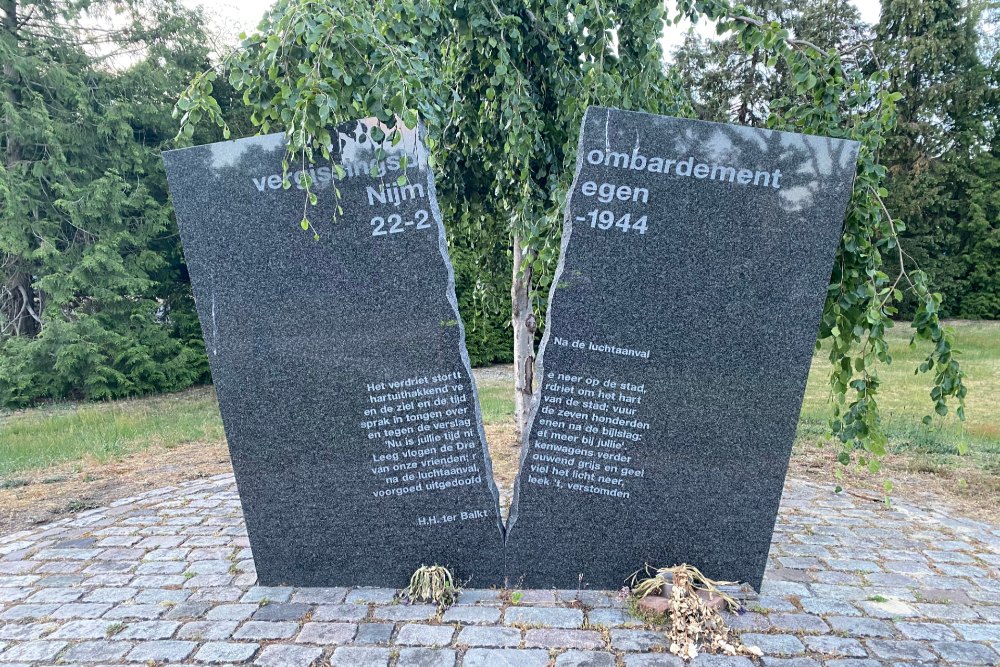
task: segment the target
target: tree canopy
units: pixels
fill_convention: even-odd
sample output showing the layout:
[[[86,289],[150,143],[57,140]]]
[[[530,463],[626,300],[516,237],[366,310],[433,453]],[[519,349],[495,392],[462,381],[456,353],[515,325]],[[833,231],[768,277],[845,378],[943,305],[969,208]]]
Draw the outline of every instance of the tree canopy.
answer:
[[[833,363],[831,427],[845,445],[840,459],[876,467],[885,445],[878,414],[879,367],[892,360],[884,334],[902,312],[928,353],[917,371],[929,374],[930,406],[940,415],[961,411],[966,391],[952,336],[941,324],[942,315],[998,317],[996,151],[996,7],[973,0],[886,0],[882,21],[873,29],[862,23],[848,0],[753,0],[739,7],[724,0],[680,0],[673,15],[654,0],[563,2],[488,0],[364,2],[360,0],[279,0],[232,54],[213,59],[201,19],[172,0],[0,0],[3,124],[0,171],[0,403],[20,406],[45,397],[104,398],[179,388],[210,379],[158,155],[178,131],[182,145],[271,130],[287,132],[290,163],[330,156],[333,125],[368,116],[426,124],[456,273],[458,295],[474,362],[516,361],[519,419],[523,423],[531,397],[534,350],[560,245],[562,209],[572,176],[578,128],[585,108],[593,104],[853,139],[862,143],[857,178],[817,338]],[[669,58],[659,44],[665,25],[714,21],[721,39],[709,42],[692,36]],[[307,195],[302,233],[321,234],[333,221],[310,218]],[[931,276],[943,286],[945,297],[931,290]],[[173,119],[164,113],[179,96]]]
[[[72,396],[99,399],[178,389],[210,377],[166,191],[158,150],[169,143],[179,127],[170,114],[171,104],[193,74],[209,66],[201,19],[173,2],[92,3],[3,0],[0,44],[3,131],[0,140],[0,339],[0,404],[25,405],[39,398]],[[198,137],[208,141],[218,132],[207,128]]]
[[[681,0],[676,17],[668,17],[661,2],[464,2],[392,2],[280,0],[261,25],[223,65],[222,69],[253,111],[252,121],[263,131],[282,129],[287,133],[289,161],[307,161],[335,150],[328,128],[333,124],[372,115],[390,124],[398,117],[412,127],[421,116],[429,127],[431,151],[443,176],[441,189],[446,218],[483,229],[487,220],[507,220],[514,245],[513,312],[518,390],[529,390],[532,353],[518,350],[519,326],[533,334],[532,322],[517,311],[525,305],[518,281],[537,308],[558,249],[560,213],[570,179],[579,122],[588,105],[597,104],[691,117],[696,112],[677,68],[665,67],[658,40],[668,20],[713,19],[744,55],[760,58],[748,71],[779,72],[784,85],[767,94],[766,127],[855,139],[862,144],[856,182],[818,336],[835,364],[830,384],[837,399],[831,426],[845,445],[841,460],[850,461],[859,449],[861,462],[876,468],[885,445],[878,418],[879,364],[892,361],[884,334],[904,297],[913,300],[915,338],[932,341],[920,371],[932,373],[931,399],[938,414],[948,414],[948,399],[957,399],[959,415],[966,391],[950,333],[939,324],[941,297],[929,289],[925,273],[908,267],[898,241],[905,226],[891,217],[885,205],[887,171],[878,158],[896,123],[899,93],[892,90],[889,71],[864,66],[871,51],[858,47],[842,53],[799,38],[779,23],[722,0]],[[206,114],[225,128],[211,93],[216,71],[197,77],[179,103],[185,135]],[[309,220],[303,225],[319,235],[327,221]]]

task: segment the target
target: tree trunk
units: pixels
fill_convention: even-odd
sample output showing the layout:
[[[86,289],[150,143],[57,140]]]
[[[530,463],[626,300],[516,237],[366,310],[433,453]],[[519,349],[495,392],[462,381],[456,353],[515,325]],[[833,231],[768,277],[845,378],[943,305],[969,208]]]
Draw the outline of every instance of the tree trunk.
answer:
[[[532,405],[534,389],[534,364],[535,360],[534,335],[537,328],[531,301],[531,283],[532,273],[531,264],[535,255],[534,251],[523,249],[521,238],[515,234],[513,241],[513,269],[511,294],[512,302],[512,321],[514,344],[515,416],[519,442],[524,446],[527,440],[527,424]]]

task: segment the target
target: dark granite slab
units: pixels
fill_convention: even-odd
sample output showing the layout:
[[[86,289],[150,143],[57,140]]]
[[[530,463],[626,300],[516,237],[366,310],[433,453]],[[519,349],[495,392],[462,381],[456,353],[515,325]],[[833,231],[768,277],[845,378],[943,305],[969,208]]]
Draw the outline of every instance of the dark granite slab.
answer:
[[[540,355],[540,406],[536,409],[516,488],[506,544],[508,580],[529,587],[575,588],[580,584],[615,589],[645,563],[662,566],[691,562],[711,578],[746,582],[760,587],[822,308],[854,176],[857,143],[591,107],[581,133],[576,178],[568,201],[561,260],[550,299],[548,323]]]
[[[371,585],[401,587],[420,564],[446,564],[479,587],[502,582],[502,523],[454,291],[454,282],[426,150],[412,130],[378,162],[366,130],[374,121],[368,120],[340,127],[341,152],[332,163],[320,162],[310,168],[319,202],[307,212],[321,238],[300,228],[306,196],[293,166],[291,188],[281,188],[284,135],[276,134],[168,152],[164,156],[260,583],[305,586]],[[335,180],[340,190],[343,213],[335,224]],[[338,163],[345,173],[340,181],[334,177]],[[409,182],[396,183],[405,169]],[[370,162],[382,173],[371,176]]]

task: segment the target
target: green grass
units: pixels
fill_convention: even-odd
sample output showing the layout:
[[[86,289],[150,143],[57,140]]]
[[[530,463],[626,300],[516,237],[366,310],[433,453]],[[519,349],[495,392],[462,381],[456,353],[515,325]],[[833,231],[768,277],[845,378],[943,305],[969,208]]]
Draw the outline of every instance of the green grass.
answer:
[[[1000,322],[974,322],[956,321],[946,324],[956,333],[956,345],[961,351],[959,358],[967,375],[968,394],[965,422],[958,421],[952,408],[946,418],[934,415],[929,393],[933,379],[930,374],[915,375],[914,371],[926,355],[931,344],[918,342],[915,350],[908,347],[912,329],[906,324],[898,324],[888,332],[892,364],[879,370],[882,381],[879,400],[884,427],[889,437],[891,453],[910,453],[927,458],[932,465],[951,465],[957,463],[961,452],[968,450],[967,463],[987,471],[1000,472]],[[814,357],[799,423],[799,441],[813,441],[825,436],[831,411],[828,377],[830,367],[825,351],[821,350]],[[922,420],[928,413],[935,417],[930,425],[923,425]]]
[[[479,398],[484,424],[489,425],[511,423],[514,417],[513,383],[482,383],[478,390]]]
[[[179,394],[101,404],[59,404],[11,413],[0,412],[0,484],[12,488],[23,482],[11,477],[22,472],[89,458],[106,461],[154,446],[170,448],[190,441],[219,441],[224,437],[214,393],[205,388]],[[881,405],[891,451],[917,455],[930,468],[965,463],[989,472],[1000,472],[1000,322],[953,322],[969,387],[965,424],[953,417],[935,418],[930,426],[924,426],[920,419],[932,409],[928,394],[931,377],[912,373],[926,352],[926,343],[913,350],[908,349],[909,327],[902,323],[889,332],[894,363],[881,371],[883,381]],[[799,425],[799,443],[813,442],[826,436],[830,411],[825,352],[821,351],[814,357]],[[480,383],[479,394],[485,424],[511,424],[514,412],[512,382],[491,380]],[[968,446],[968,456],[958,456]]]
[[[14,413],[0,414],[0,478],[23,472],[90,457],[103,462],[139,451],[151,446],[174,447],[188,442],[218,440],[224,436],[214,393],[203,389],[170,396],[96,404],[58,404]]]

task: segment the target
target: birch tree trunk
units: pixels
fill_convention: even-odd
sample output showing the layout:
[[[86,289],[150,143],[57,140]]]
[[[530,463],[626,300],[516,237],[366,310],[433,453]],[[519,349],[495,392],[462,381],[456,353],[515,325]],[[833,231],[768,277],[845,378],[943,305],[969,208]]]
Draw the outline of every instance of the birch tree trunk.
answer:
[[[515,235],[513,241],[513,269],[511,294],[512,302],[512,321],[514,345],[515,417],[519,443],[524,447],[527,439],[527,423],[531,410],[534,391],[534,365],[535,359],[534,336],[537,327],[532,308],[531,295],[532,264],[535,255],[534,251],[523,249],[521,237]]]

